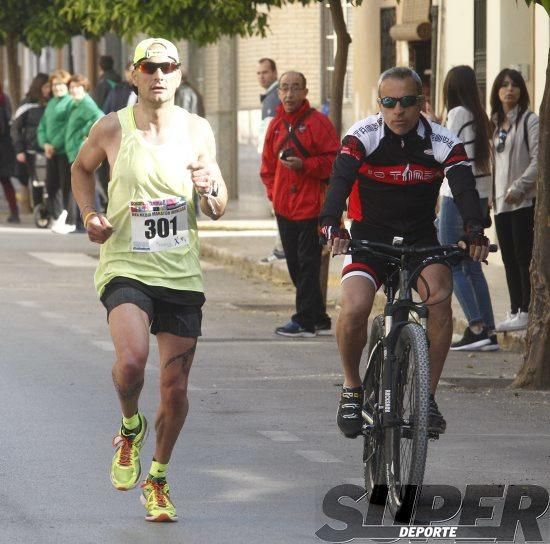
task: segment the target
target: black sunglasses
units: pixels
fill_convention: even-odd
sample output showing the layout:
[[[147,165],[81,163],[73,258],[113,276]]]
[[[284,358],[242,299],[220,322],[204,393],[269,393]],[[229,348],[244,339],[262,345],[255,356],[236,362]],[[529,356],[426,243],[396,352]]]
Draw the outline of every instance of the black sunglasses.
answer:
[[[388,97],[378,98],[378,101],[383,107],[392,109],[396,106],[399,101],[400,105],[404,108],[410,107],[416,105],[423,96],[421,95],[407,95],[399,98],[395,97]]]
[[[503,152],[505,148],[505,144],[508,133],[505,129],[500,129],[497,136],[499,140],[499,141],[496,147],[496,151],[499,153]]]
[[[151,75],[155,73],[160,68],[163,74],[170,74],[176,71],[180,67],[180,63],[172,62],[155,63],[153,62],[140,62],[136,67],[141,73],[145,73]]]

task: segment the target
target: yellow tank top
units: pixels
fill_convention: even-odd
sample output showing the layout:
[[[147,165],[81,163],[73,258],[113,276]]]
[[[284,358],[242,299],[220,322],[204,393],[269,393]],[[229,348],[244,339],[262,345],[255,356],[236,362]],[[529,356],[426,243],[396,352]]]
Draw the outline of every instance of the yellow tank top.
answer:
[[[112,236],[101,246],[99,263],[95,275],[95,285],[100,296],[109,281],[118,276],[135,279],[151,286],[160,286],[179,290],[204,291],[199,257],[199,245],[193,196],[193,186],[188,166],[191,162],[205,158],[204,142],[213,139],[208,122],[176,106],[173,114],[179,116],[181,127],[176,141],[160,145],[149,144],[136,128],[132,105],[117,112],[122,132],[120,148],[112,172],[112,178],[108,185],[108,207],[106,215],[114,229]]]

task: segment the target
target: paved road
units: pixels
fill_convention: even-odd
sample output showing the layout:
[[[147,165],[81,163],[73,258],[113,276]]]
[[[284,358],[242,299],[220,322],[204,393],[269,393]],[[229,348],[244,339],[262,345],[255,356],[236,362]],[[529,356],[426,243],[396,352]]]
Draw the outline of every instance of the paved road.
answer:
[[[92,289],[92,276],[97,248],[80,235],[60,236],[34,229],[0,228],[1,301],[0,410],[4,417],[0,445],[0,501],[0,543],[88,543],[92,544],[199,543],[303,543],[319,541],[314,534],[324,523],[343,527],[322,514],[323,496],[335,485],[361,482],[361,442],[342,439],[335,428],[334,417],[341,378],[334,339],[288,340],[276,338],[271,331],[290,314],[294,295],[290,289],[242,276],[213,262],[204,263],[208,298],[205,308],[204,331],[192,373],[191,412],[171,463],[169,477],[181,523],[161,526],[145,523],[137,491],[120,493],[111,488],[107,472],[112,454],[111,440],[118,424],[119,410],[109,375],[113,358],[104,313]],[[448,421],[448,434],[430,446],[426,483],[463,486],[467,483],[536,484],[549,488],[548,394],[505,390],[519,364],[519,355],[502,352],[469,357],[453,354],[448,361],[438,401]],[[153,342],[141,407],[152,422],[157,401],[158,361]],[[150,439],[142,453],[147,468],[153,447]]]

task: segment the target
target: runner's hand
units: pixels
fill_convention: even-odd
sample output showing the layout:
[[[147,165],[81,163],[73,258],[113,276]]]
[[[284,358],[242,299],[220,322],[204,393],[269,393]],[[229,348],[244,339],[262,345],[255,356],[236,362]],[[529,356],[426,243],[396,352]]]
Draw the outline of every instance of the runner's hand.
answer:
[[[323,226],[321,229],[321,236],[324,240],[328,248],[332,250],[333,255],[342,254],[347,253],[350,241],[350,235],[347,229],[329,226]]]
[[[209,168],[200,162],[192,162],[188,167],[189,170],[191,170],[191,179],[198,194],[202,196],[209,194],[212,190],[213,186],[213,182],[211,172]]]
[[[88,219],[86,227],[89,239],[93,242],[103,244],[112,234],[114,230],[112,226],[104,215],[100,214],[96,214]]]

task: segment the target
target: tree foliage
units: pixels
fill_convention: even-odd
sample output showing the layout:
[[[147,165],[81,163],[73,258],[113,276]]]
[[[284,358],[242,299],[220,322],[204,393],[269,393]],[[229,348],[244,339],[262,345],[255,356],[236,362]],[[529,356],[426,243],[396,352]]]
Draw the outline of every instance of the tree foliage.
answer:
[[[90,37],[99,37],[110,31],[126,38],[131,38],[140,33],[161,36],[174,40],[183,39],[191,40],[201,45],[215,42],[223,35],[267,35],[269,10],[289,4],[308,5],[315,0],[163,0],[55,0],[48,2],[49,7],[37,15],[37,25],[27,30],[28,41],[36,48],[45,43],[56,46],[63,45],[67,30]]]
[[[544,7],[544,8],[549,14],[550,16],[550,0],[525,0],[527,5],[530,6],[530,5],[535,3],[540,5]]]

